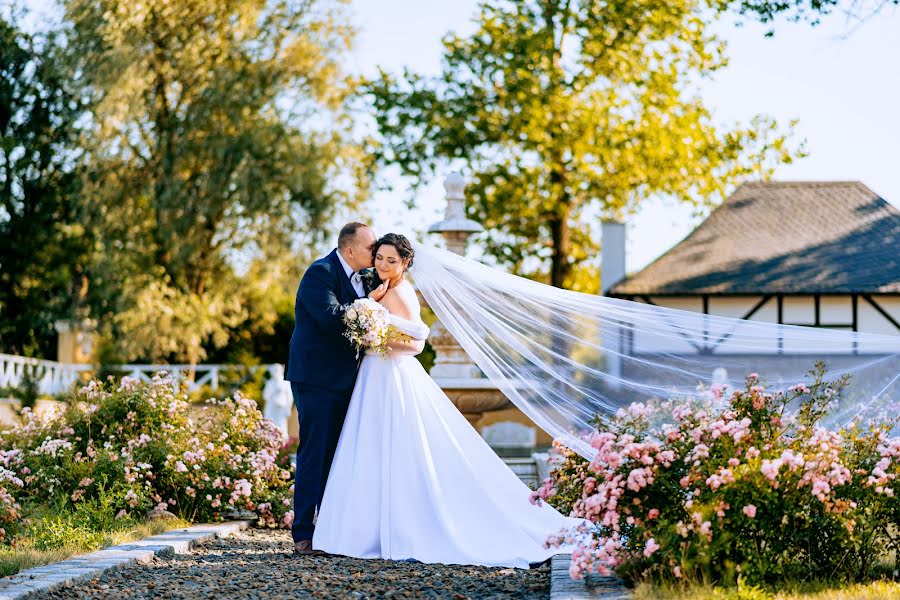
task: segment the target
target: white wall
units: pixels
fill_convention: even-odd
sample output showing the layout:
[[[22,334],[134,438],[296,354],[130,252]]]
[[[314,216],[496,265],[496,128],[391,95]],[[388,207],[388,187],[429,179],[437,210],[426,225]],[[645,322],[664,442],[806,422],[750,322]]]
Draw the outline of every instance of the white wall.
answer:
[[[852,296],[820,296],[820,323],[823,327],[834,326],[851,332],[852,319]],[[763,295],[742,297],[722,296],[709,296],[709,314],[733,318],[742,318],[763,299]],[[815,326],[815,301],[813,296],[788,296],[783,299],[783,324]],[[900,335],[900,331],[863,298],[859,296],[857,308],[858,331],[862,332],[895,335]],[[635,337],[635,351],[643,349],[678,353],[695,351],[690,342],[680,337],[642,333]],[[703,311],[703,303],[700,297],[674,297],[650,296],[654,305],[699,313]],[[772,297],[749,318],[751,322],[778,323],[777,299]],[[872,295],[873,300],[894,319],[900,323],[900,297]],[[806,342],[794,342],[788,340],[782,342],[781,347],[785,353],[814,351]],[[846,348],[842,345],[831,348],[815,347],[815,351],[849,353],[853,351],[854,347],[848,343]],[[745,353],[745,351],[729,345],[729,337],[718,348],[719,352]],[[770,347],[762,349],[778,353],[780,343],[774,338]],[[862,352],[867,350],[864,339],[856,348]]]
[[[885,334],[892,334],[896,335],[900,334],[894,326],[866,302],[861,300],[859,315],[859,330],[867,332]],[[873,295],[872,299],[896,321],[900,323],[900,297],[881,296]]]

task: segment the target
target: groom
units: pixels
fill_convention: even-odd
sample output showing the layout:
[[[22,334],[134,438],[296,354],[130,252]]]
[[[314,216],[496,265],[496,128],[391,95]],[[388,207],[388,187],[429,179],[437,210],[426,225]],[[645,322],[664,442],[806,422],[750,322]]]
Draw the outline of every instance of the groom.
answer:
[[[375,234],[367,225],[354,222],[344,226],[339,233],[338,246],[329,255],[314,262],[306,271],[299,285],[295,305],[295,326],[291,339],[285,379],[290,381],[299,420],[299,442],[296,467],[292,532],[296,554],[315,554],[312,545],[314,511],[321,502],[326,482],[357,375],[359,360],[355,349],[343,335],[342,306],[368,294],[377,301],[384,295],[387,285],[379,285],[372,271]]]

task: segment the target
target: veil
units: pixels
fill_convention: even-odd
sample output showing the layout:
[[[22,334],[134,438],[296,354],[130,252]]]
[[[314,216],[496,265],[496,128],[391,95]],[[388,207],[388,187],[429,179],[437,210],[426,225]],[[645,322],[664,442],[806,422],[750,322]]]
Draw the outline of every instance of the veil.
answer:
[[[900,407],[900,336],[873,334],[778,324],[715,316],[560,289],[503,272],[428,244],[414,242],[415,258],[411,271],[416,286],[441,322],[490,381],[539,427],[584,457],[591,458],[594,452],[585,436],[596,427],[596,418],[610,415],[634,402],[682,398],[696,394],[698,385],[727,384],[730,389],[741,389],[748,373],[758,372],[768,387],[781,388],[812,381],[811,371],[818,360],[825,361],[829,380],[847,373],[850,382],[826,421],[829,426],[841,426],[858,416],[895,415]]]

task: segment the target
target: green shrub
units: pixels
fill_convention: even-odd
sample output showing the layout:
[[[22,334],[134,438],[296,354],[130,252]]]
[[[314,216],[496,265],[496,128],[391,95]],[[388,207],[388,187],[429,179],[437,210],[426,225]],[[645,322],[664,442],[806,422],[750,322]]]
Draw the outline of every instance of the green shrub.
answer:
[[[160,373],[147,383],[130,378],[102,382],[94,380],[78,391],[62,414],[43,420],[24,410],[22,424],[0,433],[0,495],[0,523],[12,523],[21,506],[74,506],[75,526],[94,531],[107,531],[117,526],[117,520],[141,518],[151,507],[163,508],[189,521],[215,521],[238,509],[256,511],[268,526],[289,526],[293,477],[288,463],[278,461],[284,437],[258,410],[255,402],[239,394],[222,401],[211,400],[199,410],[190,410],[186,395],[174,392],[171,379]],[[52,541],[53,528],[41,535]]]
[[[825,382],[823,365],[817,367],[815,382],[781,391],[766,390],[757,374],[748,375],[746,388],[729,393],[715,385],[706,398],[632,405],[605,423],[589,440],[598,454],[590,462],[559,446],[564,462],[534,495],[534,502],[545,500],[561,510],[589,520],[593,526],[567,536],[578,544],[572,554],[572,576],[614,570],[626,579],[660,581],[683,579],[732,585],[743,579],[749,586],[794,581],[864,581],[894,570],[900,541],[896,527],[900,519],[900,438],[889,436],[898,419],[866,423],[856,422],[835,430],[821,426],[831,407],[839,400],[847,379]],[[800,407],[792,414],[788,407]]]
[[[39,550],[54,550],[69,545],[73,545],[93,547],[98,547],[102,545],[105,532],[93,530],[89,527],[77,524],[60,516],[43,518],[33,523],[29,530],[29,536],[34,547]]]

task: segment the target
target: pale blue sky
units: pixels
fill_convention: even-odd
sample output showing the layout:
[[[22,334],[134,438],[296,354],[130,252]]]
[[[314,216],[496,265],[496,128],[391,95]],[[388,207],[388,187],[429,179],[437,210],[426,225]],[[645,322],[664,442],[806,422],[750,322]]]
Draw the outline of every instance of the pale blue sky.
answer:
[[[851,27],[841,16],[828,17],[818,28],[804,24],[778,23],[775,38],[765,38],[763,27],[751,22],[738,29],[730,18],[716,25],[716,32],[728,42],[729,65],[702,88],[702,95],[720,121],[748,120],[753,114],[764,113],[784,122],[798,118],[797,136],[806,139],[809,157],[776,171],[775,179],[798,180],[860,179],[887,200],[900,207],[900,13],[889,9],[848,34]],[[370,75],[379,64],[392,72],[406,66],[422,73],[438,73],[441,54],[440,38],[448,31],[471,32],[476,0],[356,0],[352,5],[359,35],[349,68]],[[654,201],[629,221],[628,271],[636,271],[683,238],[697,223],[687,208]],[[373,224],[382,232],[394,227],[425,227],[439,218],[443,207],[440,181],[420,192],[421,207],[410,217],[402,206],[407,193],[378,194]]]

